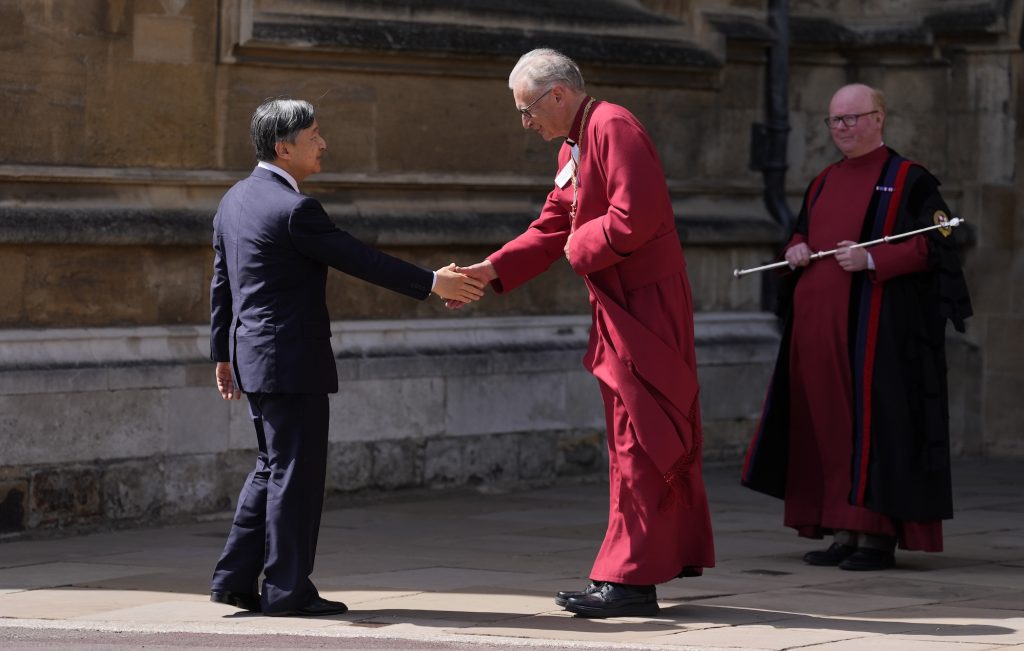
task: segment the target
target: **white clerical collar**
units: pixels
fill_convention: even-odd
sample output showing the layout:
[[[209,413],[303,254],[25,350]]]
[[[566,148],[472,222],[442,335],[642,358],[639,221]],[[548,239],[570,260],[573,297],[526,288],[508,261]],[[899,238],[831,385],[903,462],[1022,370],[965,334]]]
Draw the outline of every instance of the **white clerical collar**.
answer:
[[[286,180],[296,192],[299,192],[298,184],[292,176],[287,172],[274,164],[263,161],[258,161],[258,166],[274,173],[280,176]]]

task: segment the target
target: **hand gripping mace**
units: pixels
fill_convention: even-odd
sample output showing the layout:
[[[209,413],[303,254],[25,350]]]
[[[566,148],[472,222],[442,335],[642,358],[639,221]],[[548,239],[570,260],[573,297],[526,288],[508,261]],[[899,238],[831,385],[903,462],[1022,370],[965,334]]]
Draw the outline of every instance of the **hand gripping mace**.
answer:
[[[875,240],[853,244],[849,249],[870,247],[878,244],[891,242],[925,232],[938,229],[949,229],[966,223],[963,217],[958,217],[935,225],[911,231],[883,237]],[[752,268],[734,270],[733,274],[735,278],[748,274],[788,266],[789,262],[784,260],[778,262]],[[810,255],[810,260],[814,261],[824,257],[835,255],[838,249],[834,249],[826,251],[820,251]]]

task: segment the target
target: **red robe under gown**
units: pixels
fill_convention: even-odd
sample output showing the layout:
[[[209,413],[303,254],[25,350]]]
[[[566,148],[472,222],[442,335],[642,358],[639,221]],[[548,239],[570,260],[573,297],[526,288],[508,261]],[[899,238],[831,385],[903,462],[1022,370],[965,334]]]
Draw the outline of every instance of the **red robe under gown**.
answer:
[[[583,130],[578,178],[578,213],[573,224],[568,213],[574,195],[571,181],[551,190],[541,214],[524,233],[488,257],[500,277],[493,285],[497,293],[507,292],[545,271],[553,262],[564,256],[563,248],[571,231],[569,262],[576,273],[585,277],[590,294],[593,321],[584,366],[598,378],[606,411],[609,458],[609,522],[604,540],[589,577],[593,580],[641,585],[658,584],[682,575],[693,575],[714,564],[712,531],[701,471],[701,432],[690,290],[664,173],[650,138],[638,120],[623,107],[595,100]],[[559,153],[559,171],[569,162],[572,146],[566,142]],[[570,131],[570,138],[578,139],[585,101]]]
[[[899,522],[874,511],[850,503],[853,417],[854,411],[849,345],[849,302],[852,274],[843,270],[833,256],[808,265],[796,286],[790,364],[790,397],[791,437],[785,499],[784,524],[797,530],[801,536],[820,538],[826,531],[845,530],[897,537],[902,547],[930,551],[942,550],[941,521],[923,523]],[[858,241],[878,178],[890,154],[884,145],[865,155],[835,164],[824,179],[821,191],[810,206],[808,235],[795,234],[785,248],[805,241],[813,251],[834,249],[840,240]],[[879,283],[895,276],[927,269],[927,247],[922,236],[868,248],[875,262],[874,280]]]

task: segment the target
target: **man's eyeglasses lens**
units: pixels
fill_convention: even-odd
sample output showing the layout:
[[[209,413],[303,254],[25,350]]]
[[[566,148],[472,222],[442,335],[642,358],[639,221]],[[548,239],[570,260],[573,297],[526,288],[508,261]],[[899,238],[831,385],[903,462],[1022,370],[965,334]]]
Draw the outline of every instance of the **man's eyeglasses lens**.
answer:
[[[520,114],[528,119],[533,119],[532,113],[529,110],[535,105],[544,97],[553,90],[553,88],[549,88],[526,107],[524,108],[519,109]]]
[[[831,129],[837,129],[841,123],[847,127],[851,127],[855,126],[859,118],[865,116],[880,112],[877,110],[867,112],[856,114],[849,114],[838,116],[831,116],[824,119],[825,124]]]

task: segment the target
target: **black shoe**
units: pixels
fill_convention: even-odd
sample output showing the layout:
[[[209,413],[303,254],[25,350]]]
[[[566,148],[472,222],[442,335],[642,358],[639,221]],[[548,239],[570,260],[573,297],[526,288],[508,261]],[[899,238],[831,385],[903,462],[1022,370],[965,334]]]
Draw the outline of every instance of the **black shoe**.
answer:
[[[260,595],[253,593],[245,593],[229,591],[222,591],[212,590],[210,598],[211,602],[219,603],[233,606],[247,611],[259,613],[261,610]]]
[[[894,552],[885,550],[870,548],[857,548],[855,552],[844,560],[838,565],[839,569],[851,571],[873,571],[887,569],[893,567],[894,563]]]
[[[320,597],[318,597],[301,608],[285,611],[269,612],[263,613],[268,616],[293,616],[306,617],[336,615],[347,612],[347,606],[343,603],[324,599]]]
[[[578,597],[595,593],[599,590],[603,582],[597,582],[591,581],[586,589],[582,591],[560,591],[556,594],[555,601],[556,605],[564,607],[569,599],[574,597]]]
[[[593,593],[567,599],[565,609],[582,617],[599,618],[634,616],[648,616],[657,614],[659,610],[655,586],[635,586],[605,582]]]
[[[804,562],[817,566],[837,566],[845,559],[853,554],[858,549],[854,546],[837,543],[833,543],[828,549],[808,552],[803,557]]]

